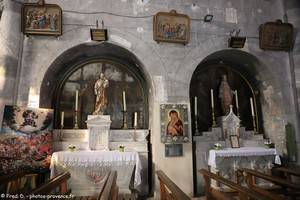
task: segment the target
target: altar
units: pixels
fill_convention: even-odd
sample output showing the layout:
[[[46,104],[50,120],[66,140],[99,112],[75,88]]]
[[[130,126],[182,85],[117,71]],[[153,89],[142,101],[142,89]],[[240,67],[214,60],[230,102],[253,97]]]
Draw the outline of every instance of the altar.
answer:
[[[116,170],[118,174],[117,179],[117,184],[121,190],[128,190],[131,188],[137,189],[141,183],[141,173],[142,167],[138,152],[101,151],[78,150],[73,152],[69,151],[61,151],[53,153],[50,166],[51,172],[51,178],[62,172],[67,171],[71,172],[71,177],[68,183],[73,195],[78,196],[93,196],[98,195],[100,190],[104,183],[104,180],[110,170]]]
[[[230,179],[235,182],[237,181],[236,172],[238,169],[245,168],[249,168],[254,169],[260,171],[264,173],[270,173],[271,168],[273,167],[273,163],[280,165],[281,161],[279,156],[274,148],[254,147],[244,147],[240,148],[228,148],[220,150],[209,150],[208,165],[213,173],[216,173],[227,179]],[[214,181],[212,181],[212,185],[219,188],[219,185]]]

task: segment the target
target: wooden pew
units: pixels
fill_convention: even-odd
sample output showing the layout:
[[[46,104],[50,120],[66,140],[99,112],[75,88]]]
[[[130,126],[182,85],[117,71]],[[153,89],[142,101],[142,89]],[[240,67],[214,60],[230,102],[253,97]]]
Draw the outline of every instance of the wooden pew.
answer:
[[[294,180],[292,178],[293,176],[299,178],[300,178],[300,166],[298,165],[288,165],[290,166],[285,166],[272,168],[275,170],[273,171],[278,171],[283,173],[285,178],[290,181]]]
[[[160,170],[156,172],[159,180],[160,182],[160,199],[163,200],[190,200],[190,199],[175,183],[171,181],[163,171]]]
[[[49,180],[43,184],[39,187],[35,189],[28,193],[28,195],[44,195],[51,194],[51,192],[55,190],[58,186],[59,188],[59,194],[66,195],[64,194],[69,194],[70,192],[67,187],[67,181],[71,176],[69,172],[65,172]]]
[[[266,196],[274,197],[279,200],[286,199],[285,195],[288,195],[294,198],[299,195],[300,195],[299,190],[300,192],[300,186],[299,184],[295,184],[287,180],[270,175],[266,174],[250,169],[242,169],[243,173],[246,178],[246,182],[249,188],[260,193],[265,195]],[[255,179],[256,179],[259,178],[272,183],[281,187],[283,190],[281,193],[276,195],[273,191],[271,192],[258,186],[259,185],[255,184]]]
[[[31,184],[32,188],[35,188],[36,186],[36,180],[37,174],[30,173],[29,171],[22,170],[22,171],[6,174],[0,177],[1,192],[3,193],[12,194],[20,193],[25,192],[23,188],[24,184],[24,180],[26,181],[27,179],[31,180]],[[1,190],[6,190],[4,191]]]
[[[209,200],[236,200],[237,198],[232,196],[234,195],[224,192],[218,190],[212,187],[211,186],[211,179],[213,179],[217,181],[221,184],[225,185],[233,190],[237,192],[238,199],[243,200],[251,199],[258,200],[274,200],[276,199],[265,195],[241,186],[229,180],[208,171],[209,170],[201,169],[200,172],[203,176],[205,181],[205,187],[206,199]]]

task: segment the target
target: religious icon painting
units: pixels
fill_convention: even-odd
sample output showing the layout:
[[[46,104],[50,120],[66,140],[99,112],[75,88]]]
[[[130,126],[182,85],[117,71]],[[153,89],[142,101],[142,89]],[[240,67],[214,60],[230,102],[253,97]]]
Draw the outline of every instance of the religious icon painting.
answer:
[[[25,35],[49,35],[58,36],[62,34],[62,10],[59,6],[55,4],[33,3],[25,3],[22,8],[22,30]]]
[[[161,104],[160,107],[160,112],[161,134],[161,142],[164,143],[184,143],[189,142],[189,132],[188,111],[188,105],[186,104]]]
[[[16,106],[5,106],[1,132],[0,133],[0,161],[2,164],[0,167],[0,173],[7,173],[20,170],[21,169],[34,169],[49,168],[52,151],[52,134],[53,110],[49,109],[31,108]]]

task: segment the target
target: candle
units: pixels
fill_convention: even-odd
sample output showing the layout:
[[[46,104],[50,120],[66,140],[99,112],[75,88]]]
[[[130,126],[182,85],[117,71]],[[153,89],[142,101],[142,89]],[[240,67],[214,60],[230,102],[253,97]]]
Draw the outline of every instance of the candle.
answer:
[[[64,125],[64,112],[61,112],[61,129]]]
[[[134,127],[137,127],[137,112],[134,112]]]
[[[236,89],[235,91],[235,96],[236,106],[237,110],[239,108],[238,101],[238,94]]]
[[[253,100],[251,96],[250,98],[251,112],[252,116],[256,116],[254,115],[254,111]]]
[[[123,98],[123,111],[126,111],[126,95],[124,90],[123,92],[123,96],[122,94]]]
[[[213,93],[213,89],[209,90],[211,91],[211,108],[214,108],[214,100]]]
[[[78,111],[78,90],[76,90],[75,99],[75,111]]]
[[[195,95],[194,100],[194,111],[196,117],[197,115],[197,97]]]

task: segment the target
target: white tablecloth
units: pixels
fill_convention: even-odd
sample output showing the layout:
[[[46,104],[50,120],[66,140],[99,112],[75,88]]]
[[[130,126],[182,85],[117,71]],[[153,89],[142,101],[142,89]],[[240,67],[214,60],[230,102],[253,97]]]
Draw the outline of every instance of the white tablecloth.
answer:
[[[93,192],[97,192],[92,183],[100,183],[97,179],[104,179],[104,174],[108,171],[112,169],[118,169],[118,181],[119,179],[122,183],[122,179],[125,179],[124,175],[130,174],[135,166],[134,179],[134,187],[140,186],[141,182],[141,172],[142,168],[139,156],[137,152],[130,152],[108,151],[91,151],[86,150],[82,151],[73,151],[75,152],[66,151],[54,152],[51,159],[51,163],[50,167],[51,171],[51,177],[55,176],[62,171],[71,171],[71,184],[75,182],[81,182],[81,186],[80,184],[74,185],[75,190],[85,185],[89,184],[89,188],[93,188]],[[83,180],[86,176],[88,180]],[[123,171],[127,169],[126,173]],[[121,169],[123,172],[119,173]],[[128,178],[130,183],[130,177]],[[81,193],[76,195],[81,195],[82,191]],[[98,188],[100,187],[98,184]]]
[[[280,158],[277,153],[276,150],[277,149],[269,149],[261,147],[244,147],[240,148],[229,148],[221,150],[210,150],[209,152],[208,165],[212,167],[217,168],[217,163],[216,161],[217,157],[236,157],[255,156],[266,156],[273,155],[276,157],[275,158],[274,162],[277,164],[281,164]]]

